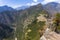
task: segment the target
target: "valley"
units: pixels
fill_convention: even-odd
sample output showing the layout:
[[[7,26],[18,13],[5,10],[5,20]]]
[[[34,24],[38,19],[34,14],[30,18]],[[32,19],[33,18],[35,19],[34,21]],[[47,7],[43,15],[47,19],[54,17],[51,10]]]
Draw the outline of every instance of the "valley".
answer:
[[[40,3],[36,5],[28,7],[26,6],[20,7],[22,8],[19,7],[16,9],[10,7],[5,5],[6,6],[1,6],[0,9],[1,10],[0,13],[0,40],[59,40],[60,36],[60,6],[59,8],[60,4],[58,3],[53,2],[49,3],[45,5],[43,5]]]

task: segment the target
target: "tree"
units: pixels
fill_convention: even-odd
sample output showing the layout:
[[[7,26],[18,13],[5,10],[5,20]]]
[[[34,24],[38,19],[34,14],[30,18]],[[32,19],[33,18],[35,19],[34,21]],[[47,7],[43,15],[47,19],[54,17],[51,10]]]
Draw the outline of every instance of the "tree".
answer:
[[[9,26],[5,24],[1,23],[0,24],[0,39],[4,40],[2,39],[7,38],[8,38],[12,36],[13,34],[13,29]]]
[[[60,29],[60,13],[57,13],[55,16],[55,20],[54,18],[55,23],[54,21],[55,27],[55,32],[56,32],[60,33],[58,32]]]

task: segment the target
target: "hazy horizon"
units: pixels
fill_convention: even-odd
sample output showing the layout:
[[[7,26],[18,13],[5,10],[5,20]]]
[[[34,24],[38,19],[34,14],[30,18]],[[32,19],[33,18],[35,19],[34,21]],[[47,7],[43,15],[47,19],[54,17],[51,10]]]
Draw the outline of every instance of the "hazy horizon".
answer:
[[[0,0],[0,6],[4,6],[5,5],[9,6],[13,8],[15,8],[23,6],[31,6],[36,5],[40,3],[42,4],[46,4],[50,2],[55,2],[60,3],[60,1],[58,0],[48,0],[50,1],[46,0]]]

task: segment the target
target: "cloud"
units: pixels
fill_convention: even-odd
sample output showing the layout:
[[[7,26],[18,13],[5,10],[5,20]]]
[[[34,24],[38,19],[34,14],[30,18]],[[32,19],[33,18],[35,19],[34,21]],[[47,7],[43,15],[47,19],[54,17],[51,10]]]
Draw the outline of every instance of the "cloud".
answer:
[[[33,3],[28,3],[25,5],[30,6],[31,6],[39,4],[39,2],[34,3],[36,2],[31,2]]]
[[[13,5],[15,6],[11,8],[13,8],[22,7],[24,5]]]
[[[16,5],[15,4],[14,8],[25,6],[31,6],[39,4],[39,3],[46,4],[50,2],[56,2],[60,3],[60,1],[58,0],[45,0],[41,2],[38,1],[40,0],[33,0],[33,2],[24,4]]]
[[[56,0],[56,2],[60,3],[60,0]]]
[[[60,3],[60,0],[44,0],[44,1],[40,3],[45,4],[46,4],[50,2],[55,2]]]
[[[38,2],[38,0],[33,0],[33,2]]]
[[[21,4],[19,5],[15,5],[14,8],[25,6],[31,6],[39,4],[41,2],[32,2],[31,3]]]
[[[37,2],[40,0],[33,0],[33,2],[25,4],[28,6],[31,6],[39,4],[41,2]]]

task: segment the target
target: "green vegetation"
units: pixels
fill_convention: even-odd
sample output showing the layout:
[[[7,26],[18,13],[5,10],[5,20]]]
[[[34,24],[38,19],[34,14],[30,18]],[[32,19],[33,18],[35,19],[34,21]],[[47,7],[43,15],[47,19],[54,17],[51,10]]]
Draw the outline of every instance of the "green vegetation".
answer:
[[[54,21],[55,27],[55,31],[58,33],[60,33],[60,13],[57,13],[54,20],[55,22]]]
[[[26,31],[26,27],[28,27],[27,25],[31,22],[31,19],[33,21],[34,19],[36,19],[37,15],[41,13],[42,10],[43,10],[42,5],[40,4],[39,5],[33,6],[29,8],[22,11],[18,11],[18,13],[17,14],[19,15],[17,16],[17,28],[16,28],[16,35],[17,35],[18,40],[25,40],[24,36],[25,37],[25,31]],[[24,23],[26,23],[24,24]],[[26,21],[26,22],[25,22]],[[25,28],[24,28],[25,27]]]
[[[43,33],[43,31],[45,23],[44,21],[37,22],[37,20],[35,20],[30,24],[28,25],[27,32],[30,28],[31,31],[26,33],[28,34],[27,35],[26,39],[24,40],[39,40],[39,39]]]
[[[40,14],[40,13],[43,14],[43,13],[46,13],[46,11],[43,8],[41,4],[36,5],[26,9],[24,10],[20,10],[16,12],[13,12],[11,13],[9,12],[5,15],[6,17],[4,19],[6,19],[6,20],[11,20],[11,24],[13,24],[13,23],[16,24],[16,33],[15,34],[18,40],[25,40],[24,36],[25,37],[26,28],[28,27],[29,24],[30,26],[34,26],[30,28],[33,29],[33,31],[32,32],[35,32],[36,31],[36,34],[39,34],[39,35],[35,35],[35,33],[33,36],[35,35],[35,36],[39,36],[40,37],[40,33],[39,32],[37,32],[39,30],[40,27],[43,27],[41,26],[43,23],[40,22],[40,23],[36,23],[36,25],[32,21],[34,21],[38,15],[38,14]],[[10,21],[8,21],[8,24]],[[36,40],[38,37],[36,37]],[[32,24],[30,24],[32,22]],[[38,26],[37,28],[36,26]],[[30,35],[30,33],[28,35]],[[34,25],[35,25],[35,28]],[[28,30],[30,27],[29,27]],[[44,12],[43,11],[44,10]],[[8,14],[10,14],[8,15]],[[9,19],[9,18],[11,18]],[[27,21],[25,22],[25,21]],[[41,23],[41,25],[40,24]],[[34,30],[36,30],[34,31]],[[32,35],[32,33],[31,34]],[[5,13],[5,12],[4,12]],[[25,23],[25,24],[24,24]],[[34,28],[34,29],[33,28]],[[41,28],[42,29],[42,28]],[[38,29],[38,30],[37,30]],[[32,37],[33,38],[33,37]],[[35,38],[35,37],[34,37]]]

